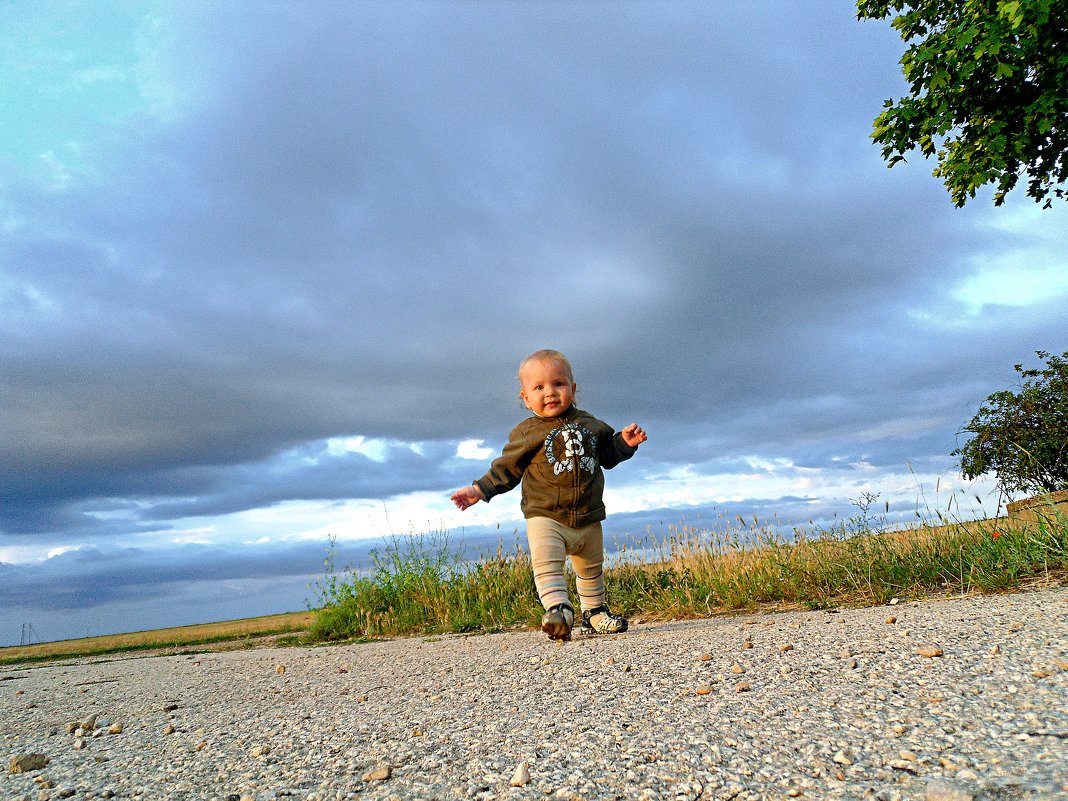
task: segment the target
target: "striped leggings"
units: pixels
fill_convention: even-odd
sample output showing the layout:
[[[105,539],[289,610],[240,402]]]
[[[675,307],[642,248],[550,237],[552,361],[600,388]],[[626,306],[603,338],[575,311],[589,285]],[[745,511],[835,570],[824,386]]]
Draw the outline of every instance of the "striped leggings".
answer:
[[[536,588],[544,608],[548,609],[569,601],[564,569],[565,558],[569,555],[576,575],[576,582],[582,611],[592,609],[605,604],[603,534],[600,522],[576,529],[545,517],[527,518],[527,534]]]

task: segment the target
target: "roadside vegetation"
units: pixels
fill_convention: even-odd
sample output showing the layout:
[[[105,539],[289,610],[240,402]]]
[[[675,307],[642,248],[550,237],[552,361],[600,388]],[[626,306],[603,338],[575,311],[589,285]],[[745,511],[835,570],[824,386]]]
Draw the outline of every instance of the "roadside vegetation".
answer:
[[[890,532],[869,511],[878,496],[869,494],[854,502],[860,513],[834,526],[780,535],[774,527],[737,519],[730,525],[713,530],[673,526],[664,539],[651,537],[623,549],[606,570],[607,593],[614,609],[649,619],[683,618],[759,609],[822,608],[881,604],[895,598],[991,593],[1016,589],[1033,582],[1055,582],[1068,578],[1068,520],[1055,511],[1032,522],[994,519],[964,523],[947,522]],[[371,567],[338,576],[327,556],[327,576],[317,584],[319,610],[309,636],[315,641],[331,641],[419,634],[482,632],[537,626],[541,615],[528,555],[518,543],[470,561],[445,532],[394,537],[371,555]]]
[[[942,518],[904,530],[890,530],[884,518],[870,514],[878,495],[866,494],[855,502],[858,514],[831,526],[781,532],[779,527],[736,518],[707,527],[671,526],[660,538],[651,533],[620,548],[606,565],[606,585],[613,609],[644,620],[689,618],[754,611],[862,606],[911,599],[1009,591],[1068,581],[1068,518],[1053,505],[1033,520],[992,519],[955,523]],[[493,632],[538,627],[541,614],[528,555],[519,541],[473,558],[445,532],[393,536],[371,553],[370,566],[338,571],[333,564],[333,543],[328,545],[324,576],[316,583],[310,611],[218,623],[0,649],[0,665],[138,651],[196,652],[200,650],[355,641],[395,636]],[[575,598],[574,575],[569,576]]]

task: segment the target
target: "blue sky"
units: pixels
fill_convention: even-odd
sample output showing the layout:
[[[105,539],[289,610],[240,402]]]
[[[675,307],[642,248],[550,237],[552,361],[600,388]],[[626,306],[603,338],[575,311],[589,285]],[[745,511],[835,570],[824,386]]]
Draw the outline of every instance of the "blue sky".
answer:
[[[444,530],[464,542],[515,541],[519,497],[506,496],[460,514],[447,495],[482,474],[521,415],[514,376],[519,359],[540,346],[564,350],[576,366],[580,405],[618,428],[638,420],[651,435],[637,457],[608,474],[609,539],[621,539],[740,514],[801,524],[852,514],[851,500],[876,492],[900,520],[957,503],[963,515],[998,507],[991,481],[962,482],[951,454],[962,427],[989,393],[1014,385],[1014,363],[1036,364],[1035,350],[1068,352],[1068,228],[1064,203],[1047,212],[1020,196],[995,209],[988,192],[958,210],[919,156],[888,171],[868,134],[884,100],[905,92],[897,61],[905,48],[887,23],[857,22],[851,2],[695,3],[0,3],[0,559],[0,645],[17,643],[27,622],[43,640],[302,609],[321,570],[328,536],[354,564],[390,534]]]

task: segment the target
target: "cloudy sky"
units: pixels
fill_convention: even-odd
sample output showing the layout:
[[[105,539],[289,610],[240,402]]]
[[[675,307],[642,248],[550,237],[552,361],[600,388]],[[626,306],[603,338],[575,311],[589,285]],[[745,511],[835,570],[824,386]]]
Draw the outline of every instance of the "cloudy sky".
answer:
[[[447,495],[482,474],[523,412],[516,399],[517,361],[537,347],[559,347],[574,361],[581,405],[618,428],[637,420],[651,435],[636,458],[608,474],[609,540],[745,513],[790,524],[847,515],[866,491],[903,519],[958,503],[964,513],[998,506],[990,482],[962,483],[950,452],[962,442],[957,433],[989,393],[1015,384],[1014,363],[1038,364],[1034,351],[1068,352],[1068,208],[1045,211],[1022,195],[995,209],[987,192],[960,211],[920,157],[888,171],[868,134],[884,100],[905,92],[897,61],[905,48],[887,23],[857,22],[851,0],[658,3],[0,2],[0,645],[18,644],[27,624],[43,640],[304,609],[330,535],[347,558],[393,534],[444,530],[460,542],[516,535],[518,492],[460,514]]]

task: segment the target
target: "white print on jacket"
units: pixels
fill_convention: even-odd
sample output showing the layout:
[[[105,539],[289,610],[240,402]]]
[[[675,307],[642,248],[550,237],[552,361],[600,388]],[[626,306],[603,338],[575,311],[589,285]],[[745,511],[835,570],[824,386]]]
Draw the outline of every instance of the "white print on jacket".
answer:
[[[545,441],[545,452],[547,460],[552,466],[555,476],[567,471],[582,470],[594,475],[597,465],[595,456],[597,440],[596,435],[584,427],[569,423],[549,433]]]

